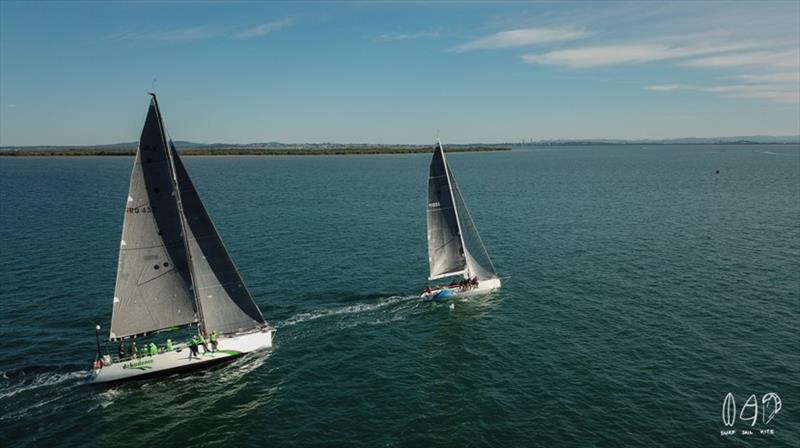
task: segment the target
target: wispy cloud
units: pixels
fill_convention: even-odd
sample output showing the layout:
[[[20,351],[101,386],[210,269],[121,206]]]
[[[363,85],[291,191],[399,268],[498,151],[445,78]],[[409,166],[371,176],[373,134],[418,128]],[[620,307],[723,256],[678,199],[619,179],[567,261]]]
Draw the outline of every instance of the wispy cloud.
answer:
[[[572,68],[585,68],[625,64],[633,64],[672,59],[682,58],[747,49],[757,47],[757,43],[740,43],[709,45],[689,45],[679,46],[662,43],[654,43],[650,44],[628,44],[593,46],[557,50],[544,53],[531,53],[522,55],[522,60],[527,63],[560,66]]]
[[[250,38],[264,36],[292,25],[294,21],[291,17],[263,23],[254,27],[237,32],[230,37],[235,38]]]
[[[181,43],[199,41],[215,38],[252,38],[267,35],[290,26],[294,23],[294,18],[285,18],[263,23],[250,28],[238,30],[234,29],[209,26],[197,26],[172,29],[164,31],[151,31],[121,32],[108,35],[104,39],[112,41],[152,41]]]
[[[750,84],[746,85],[729,85],[704,88],[703,91],[718,93],[725,97],[734,98],[747,98],[767,100],[772,102],[793,103],[795,104],[800,103],[800,89],[786,86],[768,84],[762,85],[755,85]]]
[[[660,92],[684,91],[688,90],[714,93],[726,98],[743,98],[764,100],[772,102],[787,103],[792,103],[797,104],[800,100],[800,86],[796,85],[779,83],[766,83],[762,84],[735,84],[712,86],[701,86],[682,84],[662,84],[650,85],[643,87],[647,90]]]
[[[523,47],[546,43],[573,40],[585,37],[589,34],[587,30],[568,27],[563,27],[559,28],[529,28],[515,29],[496,33],[465,43],[452,49],[457,52]]]
[[[680,63],[681,66],[700,68],[717,68],[740,67],[768,67],[778,69],[792,69],[800,71],[800,49],[794,48],[790,49],[777,51],[763,51],[727,54],[687,60]]]
[[[776,73],[754,74],[742,74],[725,77],[728,79],[737,80],[748,82],[780,83],[795,83],[795,85],[800,85],[800,71],[796,71],[794,72],[782,72]]]
[[[683,84],[657,84],[655,85],[650,85],[645,87],[645,89],[653,91],[670,91],[687,90],[692,89],[692,86],[687,85]]]
[[[441,36],[441,33],[434,31],[421,31],[423,32],[409,33],[393,33],[383,34],[378,37],[374,40],[384,42],[399,41],[419,39],[433,38],[437,38]]]
[[[185,42],[203,40],[224,35],[223,31],[216,28],[205,26],[179,28],[166,31],[134,32],[126,32],[116,33],[106,36],[107,40],[115,41],[134,40],[146,40],[170,42]]]

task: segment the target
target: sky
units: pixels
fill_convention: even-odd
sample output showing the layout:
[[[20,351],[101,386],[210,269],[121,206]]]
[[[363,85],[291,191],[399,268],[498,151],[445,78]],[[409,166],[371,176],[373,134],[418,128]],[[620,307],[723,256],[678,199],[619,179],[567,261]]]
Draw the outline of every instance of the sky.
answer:
[[[284,142],[289,143],[431,143],[438,135],[444,143],[518,142],[524,139],[661,138],[800,134],[800,1],[617,2],[237,2],[24,2],[0,0],[0,146],[47,145],[87,145],[137,141],[148,106],[147,90],[155,88],[171,138],[206,143]]]

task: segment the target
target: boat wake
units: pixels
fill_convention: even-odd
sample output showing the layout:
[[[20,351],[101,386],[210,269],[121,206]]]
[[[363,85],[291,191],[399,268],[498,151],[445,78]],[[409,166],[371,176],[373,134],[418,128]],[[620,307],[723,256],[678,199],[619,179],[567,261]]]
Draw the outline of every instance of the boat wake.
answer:
[[[369,312],[380,310],[394,305],[418,299],[418,295],[412,295],[408,296],[392,296],[370,303],[360,303],[337,308],[316,310],[297,314],[283,321],[279,326],[290,326],[323,318],[327,318],[336,316]]]
[[[0,393],[0,401],[10,398],[22,393],[52,386],[62,385],[71,382],[75,385],[81,384],[88,375],[88,370],[84,370],[64,372],[55,372],[38,368],[31,368],[10,372],[5,372],[0,373],[0,383],[3,387]]]

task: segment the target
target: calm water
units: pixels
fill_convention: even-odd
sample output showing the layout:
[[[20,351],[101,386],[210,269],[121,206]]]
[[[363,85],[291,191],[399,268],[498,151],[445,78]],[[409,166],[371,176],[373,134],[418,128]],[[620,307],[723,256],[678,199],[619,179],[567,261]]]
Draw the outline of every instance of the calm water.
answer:
[[[499,273],[512,277],[498,294],[454,304],[416,301],[427,274],[424,210],[428,155],[321,157],[186,157],[186,165],[243,276],[267,319],[278,328],[275,350],[202,373],[108,388],[82,385],[95,349],[94,324],[108,328],[122,218],[132,158],[0,158],[0,446],[242,446],[800,446],[800,148],[781,146],[677,146],[532,149],[501,153],[451,154],[448,158]],[[738,434],[750,424],[737,419],[735,436],[720,436],[722,400],[731,391],[740,410],[750,394],[778,393],[784,407],[768,425],[759,420],[751,437]],[[758,428],[773,428],[774,435],[760,435]]]

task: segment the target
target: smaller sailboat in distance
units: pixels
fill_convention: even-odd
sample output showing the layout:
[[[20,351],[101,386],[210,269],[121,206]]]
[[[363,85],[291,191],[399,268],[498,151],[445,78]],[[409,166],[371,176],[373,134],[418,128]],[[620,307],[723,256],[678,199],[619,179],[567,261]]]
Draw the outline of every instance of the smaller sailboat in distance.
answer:
[[[97,326],[97,356],[91,374],[91,383],[102,383],[141,378],[199,368],[233,359],[244,354],[271,347],[275,329],[267,324],[261,312],[244,284],[202,202],[173,144],[167,138],[155,93],[151,93],[151,100],[135,158],[125,210],[110,328],[109,343],[119,343],[118,356],[103,355]],[[170,338],[162,345],[156,338],[159,333],[176,334],[188,328],[191,342],[173,344]],[[141,347],[133,351],[137,337]]]
[[[447,163],[441,142],[437,139],[429,169],[428,187],[427,218],[428,249],[430,273],[428,280],[432,281],[450,277],[455,279],[448,284],[427,287],[420,297],[424,299],[435,299],[486,294],[501,288],[501,282],[476,228],[451,171]]]

